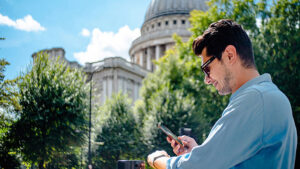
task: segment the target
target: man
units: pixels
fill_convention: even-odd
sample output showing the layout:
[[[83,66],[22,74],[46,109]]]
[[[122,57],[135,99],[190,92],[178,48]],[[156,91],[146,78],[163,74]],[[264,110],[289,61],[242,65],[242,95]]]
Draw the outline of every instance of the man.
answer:
[[[148,162],[153,168],[164,169],[164,168],[173,169],[177,168],[184,169],[226,169],[230,168],[239,169],[290,169],[294,168],[297,139],[297,135],[291,108],[288,98],[272,82],[269,74],[259,75],[255,65],[251,41],[246,33],[241,26],[230,20],[223,19],[210,25],[203,35],[195,39],[193,45],[194,54],[202,56],[202,70],[205,74],[205,83],[214,86],[221,95],[232,94],[228,105],[223,112],[221,117],[215,124],[206,140],[199,146],[194,139],[187,136],[182,136],[178,138],[183,141],[184,147],[176,144],[174,140],[167,138],[168,142],[170,142],[176,157],[171,157],[164,151],[156,151],[148,156]]]

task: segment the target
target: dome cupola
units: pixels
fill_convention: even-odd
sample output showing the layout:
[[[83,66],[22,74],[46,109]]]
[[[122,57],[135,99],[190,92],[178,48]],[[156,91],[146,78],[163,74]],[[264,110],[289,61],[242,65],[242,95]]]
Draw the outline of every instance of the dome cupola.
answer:
[[[145,22],[146,22],[154,18],[156,18],[162,16],[178,14],[190,15],[189,14],[190,11],[195,9],[205,11],[207,8],[207,6],[203,0],[152,0],[149,6],[145,16]]]

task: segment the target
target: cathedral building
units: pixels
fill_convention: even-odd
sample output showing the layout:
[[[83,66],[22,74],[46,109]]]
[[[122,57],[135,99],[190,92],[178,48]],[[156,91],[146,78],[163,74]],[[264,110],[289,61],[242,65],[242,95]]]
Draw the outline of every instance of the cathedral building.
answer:
[[[204,0],[151,0],[145,15],[145,18],[141,28],[141,36],[134,40],[129,50],[129,53],[131,60],[130,62],[120,57],[110,57],[97,62],[86,63],[83,67],[76,62],[71,62],[65,59],[65,52],[63,48],[54,48],[41,51],[47,52],[50,58],[55,58],[60,55],[60,60],[66,63],[71,67],[76,68],[82,68],[83,71],[87,73],[89,82],[91,79],[93,83],[93,103],[95,104],[102,105],[108,97],[109,99],[113,93],[117,93],[121,91],[127,94],[134,103],[139,97],[139,91],[142,84],[142,80],[146,77],[149,72],[153,72],[156,68],[152,60],[157,60],[164,55],[165,51],[171,48],[175,43],[171,36],[175,33],[181,37],[183,41],[187,41],[192,34],[187,29],[191,27],[188,19],[190,11],[195,9],[205,11],[207,7]],[[31,56],[36,58],[36,52]]]

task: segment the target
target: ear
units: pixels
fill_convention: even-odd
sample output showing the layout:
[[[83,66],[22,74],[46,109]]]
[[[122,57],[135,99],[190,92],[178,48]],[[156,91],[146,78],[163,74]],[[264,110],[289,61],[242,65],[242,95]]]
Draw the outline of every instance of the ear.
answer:
[[[237,54],[236,49],[233,45],[228,45],[225,49],[225,51],[227,55],[226,56],[227,61],[228,59],[229,64],[232,64],[236,62],[238,58]]]

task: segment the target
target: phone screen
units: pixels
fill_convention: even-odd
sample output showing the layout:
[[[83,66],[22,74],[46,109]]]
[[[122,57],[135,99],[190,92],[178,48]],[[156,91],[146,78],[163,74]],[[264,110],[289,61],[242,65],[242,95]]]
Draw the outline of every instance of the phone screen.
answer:
[[[175,140],[176,143],[182,145],[180,146],[184,146],[182,142],[181,143],[181,139],[180,141],[177,136],[171,132],[168,128],[162,125],[158,125],[159,128],[166,134],[170,137]]]

